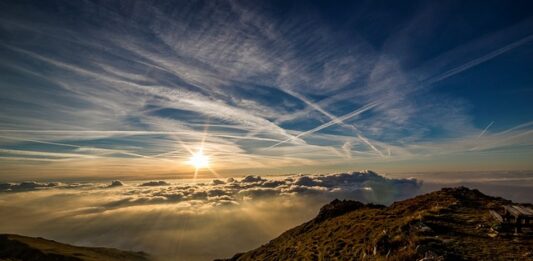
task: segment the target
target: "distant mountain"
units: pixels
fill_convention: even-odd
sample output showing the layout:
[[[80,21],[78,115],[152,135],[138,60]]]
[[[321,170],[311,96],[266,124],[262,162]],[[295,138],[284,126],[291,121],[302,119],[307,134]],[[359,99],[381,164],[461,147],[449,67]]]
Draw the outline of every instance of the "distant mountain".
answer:
[[[41,238],[37,238],[8,234],[0,234],[0,260],[11,261],[105,261],[117,261],[121,260],[136,261],[144,261],[149,260],[148,255],[142,252],[133,252],[125,251],[109,248],[85,247],[74,246],[60,243],[54,241]]]
[[[289,230],[270,242],[254,250],[236,255],[228,260],[440,260],[533,260],[533,239],[531,231],[515,236],[510,233],[498,233],[498,224],[488,210],[500,211],[504,206],[513,203],[504,199],[487,196],[476,190],[462,188],[445,189],[392,204],[388,207],[371,204],[365,204],[355,201],[343,201],[335,200],[322,208],[315,219]]]

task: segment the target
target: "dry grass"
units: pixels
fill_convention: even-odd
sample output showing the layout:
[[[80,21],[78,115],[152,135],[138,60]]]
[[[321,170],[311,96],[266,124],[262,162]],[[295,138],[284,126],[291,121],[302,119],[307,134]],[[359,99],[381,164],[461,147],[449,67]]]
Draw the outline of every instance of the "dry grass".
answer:
[[[417,260],[427,256],[432,256],[437,260],[529,260],[533,257],[533,238],[523,234],[519,239],[512,237],[502,237],[492,238],[488,236],[489,225],[492,221],[488,211],[510,202],[503,199],[485,196],[478,191],[464,188],[455,189],[445,189],[396,203],[386,208],[377,206],[363,206],[344,214],[320,221],[312,220],[286,232],[279,237],[255,250],[234,256],[231,260],[399,260]]]

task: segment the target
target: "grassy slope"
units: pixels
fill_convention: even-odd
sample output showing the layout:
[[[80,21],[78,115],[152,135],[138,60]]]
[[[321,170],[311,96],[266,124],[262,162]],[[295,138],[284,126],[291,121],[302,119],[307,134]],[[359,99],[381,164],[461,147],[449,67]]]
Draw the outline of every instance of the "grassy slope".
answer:
[[[41,260],[45,261],[50,260],[58,260],[73,261],[77,260],[92,261],[106,260],[110,261],[119,260],[125,260],[140,261],[149,260],[147,254],[140,252],[131,252],[108,248],[103,248],[81,247],[64,244],[53,241],[40,238],[36,238],[7,234],[2,234],[0,237],[0,260],[25,260],[23,261]]]
[[[436,260],[533,260],[533,238],[526,236],[517,237],[507,236],[489,237],[490,225],[494,223],[488,212],[489,209],[500,209],[503,204],[510,204],[507,200],[486,196],[478,191],[464,188],[445,189],[396,203],[388,207],[367,205],[347,206],[353,210],[346,213],[323,218],[322,210],[317,218],[292,229],[257,249],[241,254],[236,255],[230,260],[360,260],[364,258],[368,260],[415,260],[428,256],[434,256]],[[348,202],[342,203],[337,202],[339,209]]]

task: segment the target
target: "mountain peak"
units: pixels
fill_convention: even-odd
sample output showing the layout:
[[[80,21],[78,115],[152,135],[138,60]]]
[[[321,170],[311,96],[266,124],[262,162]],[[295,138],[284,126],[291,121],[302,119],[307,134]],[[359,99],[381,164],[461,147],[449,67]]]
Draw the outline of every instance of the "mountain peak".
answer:
[[[489,210],[497,210],[512,202],[504,199],[487,196],[477,190],[464,187],[443,189],[402,201],[396,202],[388,207],[354,201],[336,199],[321,208],[316,218],[299,226],[289,230],[270,242],[252,251],[235,255],[231,260],[322,260],[327,259],[350,260],[354,259],[389,260],[488,260],[496,256],[511,260],[524,260],[533,257],[533,239],[528,233],[520,235],[519,240],[513,237],[501,236],[493,237],[495,220],[489,215]]]

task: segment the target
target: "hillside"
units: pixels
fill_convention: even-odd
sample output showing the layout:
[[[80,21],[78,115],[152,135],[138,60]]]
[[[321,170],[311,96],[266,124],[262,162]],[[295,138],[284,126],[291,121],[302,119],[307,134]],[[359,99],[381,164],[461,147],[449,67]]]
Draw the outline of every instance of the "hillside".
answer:
[[[487,196],[478,191],[462,188],[445,189],[395,203],[388,207],[357,202],[336,200],[323,207],[315,219],[289,230],[270,242],[254,250],[236,255],[228,260],[398,260],[533,260],[533,238],[527,230],[516,237],[510,233],[497,232],[498,226],[493,217],[489,214],[489,210],[499,210],[511,201]]]
[[[0,260],[19,261],[96,261],[104,260],[111,261],[126,260],[137,261],[142,261],[149,260],[147,254],[140,252],[131,252],[108,248],[98,248],[74,246],[60,243],[54,241],[41,238],[35,238],[17,235],[5,234],[0,234]]]

